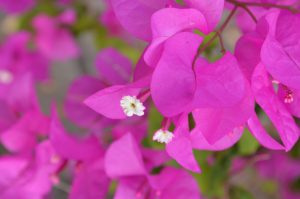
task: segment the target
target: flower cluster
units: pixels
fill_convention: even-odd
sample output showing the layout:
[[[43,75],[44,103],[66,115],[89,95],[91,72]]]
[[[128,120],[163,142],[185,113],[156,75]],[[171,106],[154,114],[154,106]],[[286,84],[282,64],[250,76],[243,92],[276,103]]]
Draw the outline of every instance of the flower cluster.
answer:
[[[0,0],[0,11],[6,13],[8,24],[17,23],[17,27],[7,27],[0,45],[0,175],[0,199],[32,199],[55,198],[53,190],[58,189],[65,191],[70,199],[103,199],[111,195],[116,199],[198,199],[203,197],[196,179],[188,171],[199,173],[207,168],[200,168],[200,160],[195,151],[215,151],[232,150],[222,158],[212,155],[205,159],[205,164],[211,166],[235,155],[237,143],[241,143],[247,132],[263,148],[284,152],[271,152],[268,161],[255,161],[257,170],[265,176],[277,180],[281,186],[280,192],[283,198],[299,198],[290,192],[286,184],[293,180],[295,175],[299,175],[299,162],[284,155],[297,143],[300,133],[297,121],[300,117],[300,3],[296,0],[181,0],[106,0],[101,2],[97,17],[87,14],[88,6],[69,0],[46,1],[26,0]],[[43,90],[49,91],[55,82],[52,73],[54,64],[76,61],[84,65],[82,60],[86,53],[80,41],[85,33],[92,30],[101,36],[106,34],[107,38],[100,38],[101,49],[93,59],[92,75],[81,65],[81,74],[70,83],[63,102],[51,99],[49,107],[42,106]],[[234,51],[230,51],[225,42],[224,31],[235,22],[240,36],[234,44]],[[129,47],[121,52],[107,43],[117,38]],[[136,63],[123,54],[136,45],[134,56],[138,56]],[[154,109],[159,113],[155,115],[161,124],[153,125],[151,116]],[[274,129],[268,128],[265,124],[266,119],[273,124]],[[154,132],[148,133],[154,127]]]

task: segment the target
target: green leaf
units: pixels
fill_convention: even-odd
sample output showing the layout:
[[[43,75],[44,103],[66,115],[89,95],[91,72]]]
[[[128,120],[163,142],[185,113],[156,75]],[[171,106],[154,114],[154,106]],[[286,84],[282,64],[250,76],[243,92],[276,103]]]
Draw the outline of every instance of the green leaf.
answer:
[[[151,134],[152,134],[158,130],[161,126],[161,123],[163,119],[163,117],[153,105],[152,105],[150,109],[148,120],[149,120],[149,129],[148,129]]]
[[[251,155],[255,153],[258,149],[260,145],[248,130],[246,130],[243,134],[243,135],[239,142],[238,143],[238,151],[240,155]]]
[[[243,188],[242,187],[234,186],[230,188],[229,193],[230,199],[254,199],[253,195],[249,192]]]
[[[261,183],[261,187],[264,192],[269,194],[273,194],[277,192],[278,190],[278,185],[275,181],[271,180],[265,180]]]
[[[208,152],[200,152],[195,150],[194,153],[196,158],[199,163],[202,170],[202,174],[194,174],[194,176],[197,180],[203,194],[208,197],[213,197],[222,198],[225,193],[225,188],[224,184],[228,181],[229,175],[228,176],[231,163],[231,160],[235,154],[234,148],[229,150],[216,153]],[[212,158],[213,163],[208,163],[210,158]]]
[[[148,130],[148,135],[143,141],[143,145],[146,147],[156,148],[163,149],[165,145],[157,142],[152,141],[152,137],[155,132],[159,129],[161,128],[161,123],[163,119],[163,117],[154,106],[155,105],[151,105],[149,108],[148,123],[149,121]]]

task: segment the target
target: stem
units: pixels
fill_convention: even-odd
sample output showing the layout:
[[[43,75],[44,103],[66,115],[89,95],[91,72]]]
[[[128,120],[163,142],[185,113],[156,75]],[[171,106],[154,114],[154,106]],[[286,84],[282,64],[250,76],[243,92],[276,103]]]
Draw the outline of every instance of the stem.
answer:
[[[227,0],[227,2],[231,3],[237,6],[243,7],[244,6],[252,6],[257,7],[272,8],[276,8],[288,10],[294,13],[300,13],[300,10],[295,8],[291,6],[285,5],[281,5],[270,3],[266,3],[250,2],[241,2],[234,0]]]
[[[168,118],[164,118],[161,125],[161,129],[164,130],[169,130],[169,128],[171,124],[171,120]]]
[[[223,40],[221,33],[220,35],[219,32],[217,32],[219,40],[221,47],[221,52],[223,55],[227,52],[226,51]]]
[[[236,5],[232,11],[231,11],[229,15],[226,19],[222,26],[218,29],[212,38],[201,48],[200,48],[196,54],[192,63],[193,68],[194,70],[195,64],[195,63],[199,55],[203,53],[206,49],[208,47],[213,43],[215,39],[219,37],[220,39],[221,34],[229,23],[232,18],[236,12],[239,6]],[[221,43],[222,49],[223,51],[224,46],[223,41]],[[220,41],[222,40],[221,38]]]
[[[247,7],[249,6],[243,5],[239,6],[244,9],[249,15],[253,20],[256,24],[258,21],[256,17],[252,11]]]

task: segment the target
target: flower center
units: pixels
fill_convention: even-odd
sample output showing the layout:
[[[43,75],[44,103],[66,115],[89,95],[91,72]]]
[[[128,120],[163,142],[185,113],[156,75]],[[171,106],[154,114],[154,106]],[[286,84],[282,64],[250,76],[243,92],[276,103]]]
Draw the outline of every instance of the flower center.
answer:
[[[120,106],[121,106],[126,116],[127,115],[129,117],[134,116],[132,115],[143,116],[144,114],[144,112],[145,108],[142,102],[135,96],[123,96],[120,102]]]
[[[136,107],[137,106],[133,103],[131,103],[131,106],[134,110]]]

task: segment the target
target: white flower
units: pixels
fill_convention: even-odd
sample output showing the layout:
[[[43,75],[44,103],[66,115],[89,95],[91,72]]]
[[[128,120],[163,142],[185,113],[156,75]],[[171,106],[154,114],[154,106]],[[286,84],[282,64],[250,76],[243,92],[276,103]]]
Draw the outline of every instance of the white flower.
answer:
[[[168,143],[173,139],[174,135],[173,133],[166,130],[159,129],[154,135],[153,138],[153,140],[158,142],[167,144]]]
[[[125,114],[129,117],[134,116],[132,115],[143,116],[144,114],[144,112],[145,108],[140,100],[138,99],[134,96],[123,96],[120,102],[120,106],[121,106]]]
[[[13,77],[12,73],[6,70],[0,70],[0,83],[7,84],[11,83],[13,81]]]

